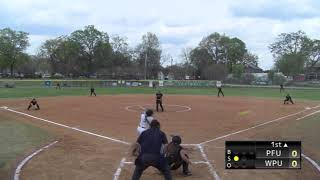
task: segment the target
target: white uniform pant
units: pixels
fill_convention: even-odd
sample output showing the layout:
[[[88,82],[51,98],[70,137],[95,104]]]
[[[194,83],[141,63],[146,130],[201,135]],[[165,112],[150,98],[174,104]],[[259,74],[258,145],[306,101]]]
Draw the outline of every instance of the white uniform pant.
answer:
[[[137,129],[138,135],[142,134],[142,131],[143,133],[146,129],[147,131],[147,129],[140,126],[138,126]]]

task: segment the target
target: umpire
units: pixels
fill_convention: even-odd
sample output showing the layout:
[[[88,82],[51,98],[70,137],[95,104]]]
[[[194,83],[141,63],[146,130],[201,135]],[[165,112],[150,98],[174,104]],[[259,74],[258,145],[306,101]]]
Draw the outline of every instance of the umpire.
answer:
[[[162,146],[168,144],[167,137],[166,139],[166,134],[160,130],[160,124],[157,120],[153,120],[150,124],[151,128],[143,132],[139,137],[137,141],[137,142],[141,147],[141,149],[139,155],[135,161],[135,165],[136,165],[133,176],[132,175],[132,180],[139,180],[144,170],[145,170],[150,166],[152,166],[156,168],[160,171],[161,171],[164,176],[165,180],[172,180],[172,178],[169,166],[165,158],[163,153],[161,152],[162,148]]]

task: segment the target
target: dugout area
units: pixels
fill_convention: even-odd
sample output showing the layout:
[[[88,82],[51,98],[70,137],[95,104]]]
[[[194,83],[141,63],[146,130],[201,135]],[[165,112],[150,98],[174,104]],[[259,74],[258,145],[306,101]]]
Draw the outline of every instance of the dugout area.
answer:
[[[179,134],[183,139],[183,143],[186,144],[191,158],[194,163],[190,168],[194,176],[188,177],[181,176],[181,171],[173,173],[175,179],[248,179],[286,179],[320,179],[320,172],[306,160],[302,159],[302,170],[224,170],[224,141],[229,140],[302,140],[303,153],[319,163],[320,159],[320,144],[317,134],[320,123],[317,115],[304,118],[310,114],[320,110],[319,103],[313,102],[297,101],[296,105],[283,105],[281,100],[243,97],[232,97],[218,98],[214,96],[166,95],[164,101],[165,113],[155,113],[155,117],[160,120],[162,130],[166,132],[167,136]],[[30,179],[34,180],[47,179],[117,179],[121,180],[130,179],[134,168],[132,163],[134,159],[128,154],[129,147],[128,143],[134,142],[137,137],[136,128],[139,122],[140,113],[146,108],[154,108],[154,95],[120,95],[110,96],[106,95],[94,97],[83,96],[63,97],[47,97],[38,99],[41,107],[41,111],[26,111],[29,99],[0,100],[0,106],[7,106],[11,111],[1,108],[1,112],[19,121],[27,122],[44,129],[56,135],[58,143],[31,159],[22,170],[21,179]],[[158,172],[151,168],[142,176],[145,180],[149,179],[158,180],[162,179]],[[84,131],[110,138],[105,138],[82,132]],[[67,126],[65,127],[43,121],[45,120]],[[303,118],[297,122],[297,118]],[[117,176],[118,169],[121,170]]]

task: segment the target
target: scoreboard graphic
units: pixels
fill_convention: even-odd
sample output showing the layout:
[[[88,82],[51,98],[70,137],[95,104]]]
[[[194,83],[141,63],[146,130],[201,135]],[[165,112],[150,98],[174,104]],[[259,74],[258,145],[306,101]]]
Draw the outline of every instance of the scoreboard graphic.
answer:
[[[225,152],[225,168],[228,169],[301,169],[301,141],[226,141]]]

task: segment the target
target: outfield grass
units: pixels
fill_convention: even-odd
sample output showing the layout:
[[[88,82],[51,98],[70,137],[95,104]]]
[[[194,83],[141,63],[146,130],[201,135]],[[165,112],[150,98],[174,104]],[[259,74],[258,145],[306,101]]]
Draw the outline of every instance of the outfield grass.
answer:
[[[15,164],[17,158],[22,156],[28,151],[43,144],[45,144],[53,137],[49,133],[41,129],[36,127],[29,124],[22,123],[18,121],[14,120],[0,114],[0,174],[0,179],[10,179],[10,175],[12,172],[13,165]]]
[[[89,95],[89,88],[64,88],[60,90],[56,90],[55,88],[44,88],[38,87],[36,88],[14,88],[10,89],[6,88],[0,88],[0,98],[11,98],[34,97],[59,96],[74,96]],[[255,97],[274,98],[278,98],[282,99],[287,93],[280,93],[279,89],[263,88],[249,88],[233,87],[231,88],[224,88],[223,90],[226,96],[250,96]],[[97,95],[106,94],[154,94],[157,90],[150,88],[137,87],[135,88],[118,87],[116,88],[96,88]],[[161,91],[165,94],[177,94],[200,95],[216,95],[217,91],[215,88],[161,88]],[[315,100],[320,100],[320,90],[314,89],[303,90],[301,89],[291,89],[286,91],[291,94],[294,99]]]

